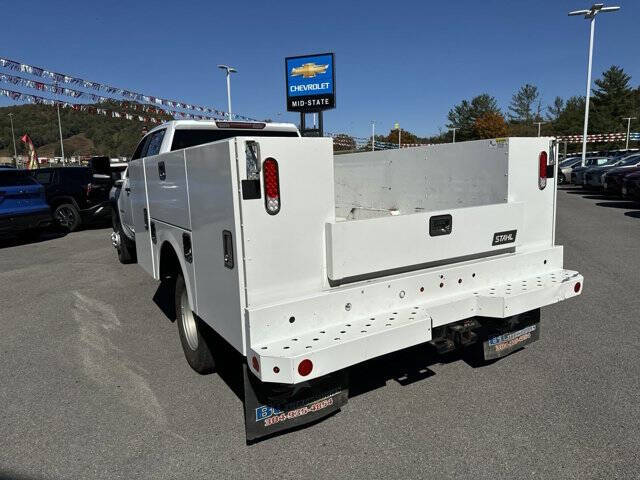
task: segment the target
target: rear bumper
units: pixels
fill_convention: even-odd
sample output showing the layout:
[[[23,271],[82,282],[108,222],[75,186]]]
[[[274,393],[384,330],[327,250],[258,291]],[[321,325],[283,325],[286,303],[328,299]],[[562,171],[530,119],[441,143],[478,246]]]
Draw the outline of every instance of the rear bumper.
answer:
[[[369,283],[332,290],[320,296],[277,305],[247,310],[250,345],[247,350],[248,364],[252,372],[263,381],[293,384],[322,376],[366,360],[429,341],[434,328],[476,316],[504,318],[564,300],[581,294],[583,278],[579,273],[562,269],[562,247],[556,247],[541,251],[507,255],[497,258],[471,262],[459,266],[390,278],[376,284]],[[311,373],[303,377],[298,370],[300,362],[309,359],[313,365]]]
[[[47,209],[23,214],[13,215],[4,215],[0,216],[0,231],[4,232],[21,231],[48,226],[51,222],[51,212]]]

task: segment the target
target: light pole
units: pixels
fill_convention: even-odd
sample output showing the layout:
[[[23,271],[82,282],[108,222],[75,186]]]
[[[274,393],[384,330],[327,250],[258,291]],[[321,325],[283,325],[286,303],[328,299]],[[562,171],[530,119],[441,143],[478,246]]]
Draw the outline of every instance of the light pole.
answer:
[[[620,6],[612,6],[606,7],[601,3],[596,3],[589,9],[572,11],[568,13],[569,16],[584,15],[584,18],[590,20],[590,36],[588,60],[588,67],[586,91],[585,114],[583,134],[582,163],[581,161],[582,166],[585,166],[586,150],[588,123],[590,92],[591,81],[592,61],[595,20],[596,14],[603,12],[611,12],[619,10]]]
[[[636,119],[636,117],[623,117],[624,120],[627,120],[627,125],[626,144],[626,148],[624,149],[628,150],[629,149],[629,145],[630,127],[630,121]]]
[[[17,168],[17,153],[15,137],[13,121],[13,113],[9,113],[8,115],[10,118],[11,127],[13,143],[14,153],[13,163]]]
[[[448,130],[453,132],[453,139],[452,143],[455,143],[456,131],[457,129],[458,131],[459,127],[454,127],[456,128],[451,128]]]
[[[371,139],[372,137],[372,143],[371,150],[374,151],[375,151],[375,121],[371,121],[372,129],[372,134]]]
[[[227,94],[228,100],[228,112],[229,120],[232,120],[231,93],[230,95],[230,73],[237,73],[236,69],[230,66],[221,64],[217,67],[226,71]]]
[[[538,129],[537,136],[540,137],[541,133],[541,126],[542,124],[546,124],[546,122],[534,122],[533,121],[534,125],[538,125]]]

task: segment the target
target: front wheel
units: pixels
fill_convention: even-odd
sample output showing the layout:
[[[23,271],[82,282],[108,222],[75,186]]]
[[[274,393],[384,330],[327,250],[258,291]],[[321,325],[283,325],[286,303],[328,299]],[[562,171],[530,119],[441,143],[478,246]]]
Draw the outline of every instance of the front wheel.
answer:
[[[208,343],[206,325],[192,312],[189,302],[188,292],[182,274],[178,274],[176,281],[175,294],[175,305],[179,334],[183,350],[187,361],[193,370],[201,374],[205,374],[213,372],[215,365],[214,359]]]
[[[113,246],[116,248],[120,263],[125,264],[135,263],[137,259],[135,242],[131,241],[126,235],[120,222],[119,218],[115,212],[112,213],[112,222],[113,232],[111,236]]]

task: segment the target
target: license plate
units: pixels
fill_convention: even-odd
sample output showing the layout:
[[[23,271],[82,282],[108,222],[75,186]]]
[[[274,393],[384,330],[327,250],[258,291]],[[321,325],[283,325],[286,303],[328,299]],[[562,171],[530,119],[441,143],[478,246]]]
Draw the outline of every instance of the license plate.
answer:
[[[485,360],[489,360],[503,357],[524,346],[533,343],[539,339],[539,333],[540,325],[537,323],[525,327],[516,331],[504,333],[496,336],[491,337],[483,343],[484,356]]]

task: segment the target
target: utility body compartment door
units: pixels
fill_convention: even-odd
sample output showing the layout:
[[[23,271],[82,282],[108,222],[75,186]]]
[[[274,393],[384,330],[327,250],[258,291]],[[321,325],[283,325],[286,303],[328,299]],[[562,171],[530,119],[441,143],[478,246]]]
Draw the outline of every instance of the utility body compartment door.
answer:
[[[138,264],[148,273],[153,276],[154,274],[154,263],[151,243],[149,209],[144,165],[145,159],[141,159],[130,162],[129,167],[129,179],[131,206],[131,213],[135,230],[136,251]]]
[[[348,221],[328,222],[326,227],[327,243],[327,272],[330,279],[335,281],[358,276],[381,273],[414,266],[418,268],[468,259],[508,248],[516,247],[519,243],[517,232],[521,229],[523,214],[523,203],[515,202],[431,212]]]

